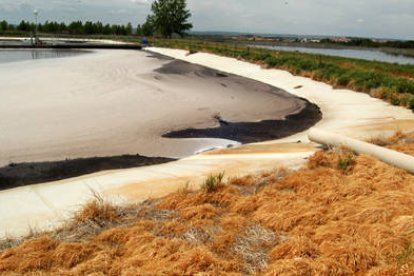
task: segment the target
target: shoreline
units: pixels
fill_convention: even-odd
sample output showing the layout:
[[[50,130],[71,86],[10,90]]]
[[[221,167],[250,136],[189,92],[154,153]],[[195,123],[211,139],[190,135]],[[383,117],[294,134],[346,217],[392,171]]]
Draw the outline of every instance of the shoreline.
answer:
[[[137,155],[128,155],[104,157],[89,157],[85,158],[69,159],[57,161],[14,163],[8,165],[0,168],[0,191],[33,184],[63,180],[80,176],[104,171],[144,167],[176,161],[178,159],[163,157],[150,157]],[[233,123],[220,120],[220,126],[215,128],[197,129],[188,129],[166,133],[162,136],[168,138],[219,138],[233,140],[244,144],[249,143],[264,142],[287,137],[308,129],[321,120],[322,114],[316,105],[307,102],[305,108],[296,114],[288,115],[284,120],[266,120],[258,122],[244,123]],[[212,149],[208,149],[202,153],[208,152]],[[302,143],[299,139],[298,143]]]
[[[99,44],[97,43],[93,44],[73,43],[68,44],[49,44],[33,46],[31,45],[4,45],[0,44],[0,49],[30,49],[34,50],[39,49],[85,49],[94,50],[98,49],[111,50],[141,50],[141,45],[123,44]]]
[[[128,155],[108,157],[98,157],[82,158],[70,160],[47,162],[35,162],[12,164],[0,168],[0,191],[28,185],[68,179],[102,171],[125,169],[148,166],[161,164],[175,161],[175,159],[159,157],[148,157],[142,156],[138,155]]]
[[[142,46],[138,43],[130,43],[117,41],[113,40],[103,39],[77,38],[68,38],[46,37],[38,37],[41,43],[37,45],[32,45],[32,37],[0,37],[0,48],[33,49],[39,48],[40,49],[66,49],[75,48],[98,49],[118,49],[141,50]]]
[[[395,49],[392,53],[392,50],[385,48],[370,48],[346,47],[342,48],[314,47],[307,45],[291,45],[275,44],[271,45],[263,44],[242,44],[248,47],[262,49],[266,49],[283,52],[292,53],[299,52],[297,53],[315,55],[323,57],[340,58],[354,60],[374,62],[379,62],[387,64],[396,64],[404,66],[412,66],[414,63],[414,57],[409,55],[404,54],[402,50],[398,53]],[[352,51],[355,51],[353,55],[348,53]],[[361,55],[355,54],[355,53],[359,53]],[[333,51],[339,51],[337,52],[331,52]]]
[[[242,122],[238,123],[228,122],[218,117],[219,127],[212,128],[198,129],[191,128],[169,132],[163,135],[163,137],[170,138],[219,138],[233,140],[244,144],[249,143],[253,143],[264,142],[284,138],[301,132],[309,129],[322,119],[322,114],[318,106],[307,101],[306,100],[306,105],[299,113],[288,115],[285,119],[279,120],[263,120],[259,122]]]
[[[409,51],[413,49],[400,48],[384,47],[385,46],[379,47],[349,46],[337,44],[310,43],[280,42],[273,42],[259,41],[255,42],[250,41],[246,42],[237,42],[247,46],[252,45],[252,47],[257,46],[272,46],[293,47],[291,48],[300,47],[314,49],[340,50],[356,50],[377,51],[382,52],[386,54],[397,56],[402,56],[408,58],[414,58],[414,52]]]
[[[257,81],[171,58],[152,52],[98,52],[92,54],[70,58],[62,62],[55,59],[41,60],[36,63],[44,74],[39,74],[31,62],[10,64],[12,70],[21,69],[26,64],[28,78],[36,82],[30,89],[32,101],[22,106],[20,100],[27,95],[25,85],[0,85],[3,91],[15,91],[18,96],[2,93],[6,103],[10,97],[16,109],[11,108],[5,103],[0,122],[4,122],[4,136],[0,137],[2,158],[0,162],[0,190],[19,186],[59,180],[107,170],[145,166],[190,156],[206,149],[212,149],[232,147],[239,142],[246,143],[265,141],[285,137],[307,129],[317,123],[322,118],[319,108],[305,99],[294,96],[279,88]],[[97,60],[106,64],[118,56],[125,57],[115,68],[99,69],[103,72],[87,78],[82,86],[74,84],[63,66],[68,64],[70,71],[77,67],[75,60],[82,64],[89,60]],[[56,86],[57,95],[52,88],[44,87],[43,83],[52,82],[43,76],[51,72],[45,65],[59,66],[65,85]],[[118,97],[124,97],[119,104],[113,103],[113,96],[92,107],[102,96],[102,92],[112,94],[116,91]],[[138,75],[135,70],[126,68],[125,62],[137,69],[143,66],[129,61],[137,57],[143,64],[148,63],[150,69],[141,69]],[[16,114],[27,114],[17,119],[17,126],[9,121]],[[187,135],[185,129],[197,129],[198,135]],[[111,114],[117,107],[121,116],[115,117]],[[94,78],[101,78],[101,74],[105,76],[104,83],[97,82]],[[118,128],[117,133],[106,131],[110,127]],[[82,128],[76,128],[85,121],[91,121]],[[184,134],[178,136],[176,130],[184,129]],[[112,86],[111,90],[106,90],[105,83]],[[125,96],[122,85],[127,82]],[[90,91],[89,85],[96,87],[95,91]],[[65,101],[52,99],[61,96]],[[133,161],[130,154],[138,154]],[[61,134],[54,138],[50,133]],[[19,78],[13,72],[10,77]],[[72,110],[81,110],[75,115]],[[32,144],[33,137],[39,139]],[[41,83],[37,78],[45,78]],[[51,110],[47,115],[43,110]],[[218,113],[221,120],[215,119]],[[40,110],[37,105],[44,106]],[[85,98],[83,94],[91,95]],[[104,114],[103,119],[98,118]]]

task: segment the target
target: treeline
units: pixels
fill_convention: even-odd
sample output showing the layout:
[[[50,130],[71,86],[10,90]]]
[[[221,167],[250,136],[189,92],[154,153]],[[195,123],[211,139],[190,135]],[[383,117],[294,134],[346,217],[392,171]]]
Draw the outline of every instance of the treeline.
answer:
[[[381,47],[400,48],[405,49],[410,49],[414,48],[414,42],[413,40],[405,41],[395,40],[391,40],[380,42],[375,40],[363,38],[352,38],[350,41],[346,42],[340,42],[334,41],[330,39],[325,39],[321,40],[321,43],[325,43],[336,44],[347,46],[364,47],[374,48]]]
[[[81,21],[75,21],[68,24],[51,21],[47,21],[44,23],[39,23],[37,26],[37,31],[43,33],[57,34],[78,35],[133,35],[134,31],[131,22],[126,25],[108,24],[104,24],[100,22],[94,22],[88,21],[84,23]],[[22,21],[17,25],[10,24],[4,20],[0,22],[0,34],[27,33],[32,33],[36,28],[36,24],[31,22],[26,21]]]

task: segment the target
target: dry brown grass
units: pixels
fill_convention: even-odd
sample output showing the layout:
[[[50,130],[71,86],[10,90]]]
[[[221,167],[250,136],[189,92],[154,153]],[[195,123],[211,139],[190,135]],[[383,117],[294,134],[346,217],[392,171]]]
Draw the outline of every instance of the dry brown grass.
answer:
[[[414,133],[402,134],[404,133],[398,132],[396,134],[390,137],[386,138],[383,137],[379,138],[371,139],[370,143],[373,143],[377,145],[386,147],[390,149],[405,153],[405,154],[414,155]]]
[[[289,172],[283,169],[259,175],[232,179],[212,192],[183,189],[162,199],[148,201],[136,206],[114,207],[99,200],[90,204],[76,216],[72,223],[55,232],[25,241],[19,245],[0,251],[0,273],[7,275],[11,273],[34,275],[50,274],[63,275],[191,275],[199,273],[206,275],[226,274],[230,275],[251,274],[282,275],[414,275],[414,176],[364,155],[357,156],[343,149],[335,149],[330,151],[317,153],[310,159],[307,167],[295,172]],[[391,148],[412,149],[414,143],[408,135],[400,135],[384,145]],[[341,165],[344,159],[347,166]]]

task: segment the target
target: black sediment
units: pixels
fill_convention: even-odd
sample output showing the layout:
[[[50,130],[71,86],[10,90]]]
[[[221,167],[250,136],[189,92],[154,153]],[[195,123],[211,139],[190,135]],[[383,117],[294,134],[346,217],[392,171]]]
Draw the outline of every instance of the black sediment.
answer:
[[[307,101],[305,108],[300,111],[299,113],[287,116],[285,120],[265,120],[258,122],[249,122],[245,123],[241,122],[236,123],[228,122],[220,118],[216,118],[219,124],[219,127],[203,129],[193,129],[193,128],[175,131],[163,135],[163,137],[174,138],[219,138],[232,140],[244,143],[249,143],[280,139],[308,129],[321,120],[322,114],[317,106],[308,102]]]
[[[122,169],[159,164],[174,161],[174,159],[157,157],[146,157],[138,155],[122,155],[124,156],[106,157],[97,157],[76,159],[52,162],[39,162],[29,163],[11,164],[5,167],[0,168],[0,190],[8,189],[31,184],[60,180],[106,170]]]
[[[257,91],[271,93],[281,98],[291,98],[292,101],[301,102],[304,107],[298,113],[289,115],[285,119],[279,120],[263,120],[259,122],[230,122],[219,116],[215,117],[219,126],[214,128],[198,129],[191,128],[169,132],[163,135],[163,137],[170,138],[219,138],[232,140],[244,143],[258,142],[283,138],[308,129],[313,126],[322,119],[322,114],[318,106],[302,98],[296,97],[283,90],[258,81],[231,74],[221,72],[205,67],[177,60],[166,64],[155,71],[164,74],[175,74],[180,75],[193,74],[198,77],[214,79],[221,84],[227,86],[233,83],[237,83],[254,93]]]

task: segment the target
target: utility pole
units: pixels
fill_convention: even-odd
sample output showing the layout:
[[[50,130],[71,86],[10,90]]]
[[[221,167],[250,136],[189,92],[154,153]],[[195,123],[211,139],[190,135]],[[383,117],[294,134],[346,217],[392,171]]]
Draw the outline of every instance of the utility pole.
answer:
[[[38,32],[38,11],[36,8],[33,12],[33,13],[35,16],[35,21],[34,38],[34,46],[37,46],[39,42],[37,34]]]

